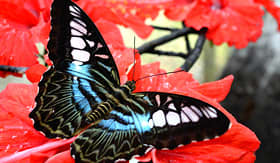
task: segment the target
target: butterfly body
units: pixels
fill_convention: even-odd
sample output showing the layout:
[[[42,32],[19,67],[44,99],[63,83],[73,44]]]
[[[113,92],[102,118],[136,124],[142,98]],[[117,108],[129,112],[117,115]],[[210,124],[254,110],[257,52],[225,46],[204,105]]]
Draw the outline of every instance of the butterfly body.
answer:
[[[69,138],[78,134],[84,130],[71,145],[71,153],[76,162],[113,162],[122,159],[128,160],[137,155],[143,155],[152,147],[159,149],[173,149],[181,145],[189,144],[193,141],[201,141],[210,139],[221,135],[227,131],[230,126],[230,121],[224,114],[213,106],[202,101],[191,97],[163,92],[142,92],[134,93],[135,85],[135,81],[128,81],[124,85],[120,85],[120,80],[118,71],[113,58],[106,44],[98,30],[88,16],[75,4],[69,0],[54,0],[51,12],[51,22],[52,28],[48,44],[49,56],[54,65],[44,74],[42,79],[39,84],[39,91],[36,97],[36,106],[29,115],[34,121],[34,127],[38,130],[43,132],[47,137],[52,138],[58,137],[63,138]]]

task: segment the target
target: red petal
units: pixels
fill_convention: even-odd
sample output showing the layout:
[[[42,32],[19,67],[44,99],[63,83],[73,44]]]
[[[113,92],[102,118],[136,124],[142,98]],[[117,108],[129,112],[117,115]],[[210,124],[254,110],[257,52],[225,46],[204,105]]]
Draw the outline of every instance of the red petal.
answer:
[[[134,30],[138,36],[144,39],[145,38],[146,38],[152,33],[153,29],[152,27],[145,24],[144,21],[136,16],[132,15],[124,15],[125,21],[124,19],[124,24]]]
[[[48,37],[48,30],[49,26],[45,26],[45,23],[39,19],[40,17],[41,7],[38,1],[30,0],[16,0],[10,1],[6,0],[2,0],[0,3],[1,8],[0,15],[1,15],[0,22],[0,35],[2,36],[0,39],[0,65],[7,65],[23,67],[28,67],[34,64],[38,63],[36,55],[38,52],[35,43],[42,42],[46,45],[46,40]],[[0,75],[3,77],[10,73],[5,73],[1,72]]]
[[[34,105],[34,99],[37,93],[37,85],[20,84],[16,84],[15,83],[11,84],[8,84],[6,88],[0,93],[0,99],[3,100],[11,101],[12,102],[22,106],[28,110],[22,109],[22,111],[17,112],[14,110],[6,109],[9,111],[14,112],[15,115],[20,116],[23,112],[24,111],[26,115],[31,111],[31,109]],[[27,115],[25,120],[29,119]],[[5,103],[1,103],[2,105],[6,105]]]
[[[231,75],[224,78],[224,79],[213,82],[205,83],[196,87],[192,87],[192,89],[194,89],[200,93],[210,98],[217,100],[218,102],[222,101],[226,97],[230,90],[233,80],[234,77]]]
[[[100,1],[89,1],[83,0],[85,1],[79,1],[79,5],[86,11],[93,21],[96,21],[101,18],[102,19],[106,20],[115,24],[124,25],[122,26],[128,27],[134,30],[137,34],[139,37],[144,38],[148,37],[151,33],[153,29],[152,27],[148,26],[145,24],[143,19],[126,11],[126,8],[120,2],[119,6],[115,3],[111,3],[110,1],[106,2]]]
[[[40,64],[36,64],[36,65],[31,66],[25,73],[28,80],[32,82],[32,83],[39,82],[43,74],[47,69],[48,68]]]
[[[166,78],[166,75],[164,75],[153,77],[149,77],[152,75],[156,74],[165,73],[165,71],[161,69],[160,68],[160,64],[159,62],[155,62],[155,63],[143,65],[141,69],[141,73],[140,79],[142,80],[140,80],[136,83],[136,87],[135,92],[151,91],[155,91],[158,90],[158,80],[161,79]],[[146,77],[148,78],[141,79],[141,78]]]
[[[19,1],[16,3],[12,1],[0,1],[1,10],[0,11],[0,15],[2,16],[9,21],[16,22],[18,26],[19,25],[28,26],[33,26],[37,24],[38,22],[38,15],[34,15],[37,14],[33,9],[34,14],[29,8],[23,8],[29,4],[23,1]],[[14,12],[11,12],[12,11]]]
[[[42,145],[21,151],[13,154],[9,156],[3,157],[0,160],[1,163],[18,162],[22,162],[26,161],[31,162],[30,160],[40,160],[40,162],[46,162],[44,161],[48,158],[46,157],[50,157],[56,153],[58,153],[70,148],[70,144],[74,141],[75,137],[74,138],[63,140],[53,140]],[[33,162],[36,163],[38,162]]]
[[[280,30],[280,7],[277,6],[274,1],[268,0],[254,0],[257,2],[261,4],[265,7],[268,12],[270,12],[273,17],[277,20],[278,26],[278,30]]]
[[[36,55],[38,52],[34,42],[32,40],[32,34],[28,31],[23,31],[9,27],[9,25],[1,23],[0,24],[0,35],[3,37],[0,37],[0,65],[7,65],[23,67],[31,66],[32,65],[38,63]],[[5,75],[2,73],[0,73],[0,75]]]
[[[128,69],[133,63],[134,55],[133,57],[134,53],[133,49],[126,48],[122,49],[117,49],[111,48],[112,54],[114,58],[115,62],[117,66],[121,81],[122,85],[123,84],[128,80],[127,73]]]
[[[262,17],[264,13],[260,6],[253,1],[247,0],[237,0],[233,1],[229,0],[215,0],[217,1],[205,0],[187,1],[184,3],[177,3],[178,0],[175,3],[175,7],[183,11],[179,15],[172,9],[167,9],[165,14],[172,19],[181,19],[185,14],[185,23],[188,27],[192,27],[198,30],[206,26],[209,29],[206,35],[208,39],[213,41],[214,44],[219,45],[226,42],[231,46],[233,45],[238,48],[243,48],[247,46],[248,42],[252,41],[256,41],[260,36],[262,32],[262,26],[263,24]]]
[[[191,6],[190,4],[183,6],[185,5],[181,6],[183,5],[180,6],[176,3],[177,4],[172,7],[168,7],[164,12],[165,16],[170,19],[173,20],[177,21],[181,21],[185,19],[186,18]]]
[[[69,150],[62,152],[55,155],[48,159],[45,163],[58,163],[56,162],[63,163],[75,163],[75,160],[71,157],[70,150]]]
[[[22,84],[9,84],[4,91],[0,92],[0,129],[1,127],[0,134],[0,140],[1,144],[0,148],[2,149],[0,155],[6,155],[29,148],[34,146],[39,145],[47,141],[47,139],[33,128],[32,122],[28,115],[31,109],[34,105],[34,98],[37,91],[37,86]]]
[[[96,25],[102,34],[107,44],[113,46],[115,48],[123,48],[125,47],[124,44],[121,33],[118,27],[114,24],[108,21],[103,19],[99,19],[96,23]]]
[[[218,27],[210,28],[206,35],[208,39],[213,41],[214,44],[219,45],[224,42],[227,42],[230,46],[234,45],[237,48],[243,48],[247,46],[248,42],[252,41],[256,41],[260,36],[262,32],[262,28],[263,24],[262,17],[264,13],[260,6],[255,3],[251,1],[238,0],[236,1],[229,1],[228,5],[222,12],[218,13],[220,23]],[[211,18],[218,18],[215,15]]]
[[[130,66],[129,64],[130,71],[127,69],[126,73],[129,81],[135,81],[140,78],[141,72],[142,71],[141,60],[140,54],[136,52],[135,56],[136,57],[132,59],[135,59],[135,64],[134,67],[130,67],[134,64],[133,61]]]
[[[48,37],[49,39],[50,28],[51,24],[50,26],[50,21],[49,19],[46,23],[45,21],[43,17],[44,16],[40,16],[39,23],[34,27],[29,30],[32,32],[33,40],[35,43],[41,43],[46,47],[47,47]]]

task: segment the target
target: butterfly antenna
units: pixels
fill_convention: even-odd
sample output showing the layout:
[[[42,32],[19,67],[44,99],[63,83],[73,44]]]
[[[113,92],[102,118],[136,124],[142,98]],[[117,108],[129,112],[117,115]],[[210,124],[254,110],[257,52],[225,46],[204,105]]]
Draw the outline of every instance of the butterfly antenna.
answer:
[[[147,78],[152,77],[163,75],[165,75],[175,73],[182,72],[185,70],[179,70],[177,71],[169,72],[165,73],[161,73],[148,76],[143,77],[136,80],[135,82],[136,82],[143,79]]]
[[[136,38],[134,35],[134,46],[133,51],[134,49],[133,54],[134,52],[133,59],[133,74],[132,79],[134,82],[135,69],[136,59],[135,61],[136,50],[135,46]]]

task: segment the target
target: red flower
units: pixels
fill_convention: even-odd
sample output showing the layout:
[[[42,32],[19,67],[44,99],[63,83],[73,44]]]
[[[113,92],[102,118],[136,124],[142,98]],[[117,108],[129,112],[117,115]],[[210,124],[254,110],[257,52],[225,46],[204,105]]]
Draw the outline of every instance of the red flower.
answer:
[[[98,19],[104,19],[115,24],[118,24],[130,28],[136,32],[136,34],[142,38],[147,38],[152,32],[153,28],[145,24],[145,19],[150,18],[154,19],[158,14],[160,10],[165,5],[169,4],[171,0],[144,1],[131,0],[127,1],[113,1],[107,0],[109,1],[89,0],[78,1],[79,6],[80,6],[84,9],[95,23]]]
[[[233,45],[237,48],[243,48],[247,46],[248,42],[255,41],[260,37],[262,30],[263,23],[262,18],[264,12],[262,10],[260,5],[250,0],[186,0],[174,0],[174,8],[169,8],[165,11],[165,15],[169,18],[175,20],[184,20],[186,25],[189,27],[192,27],[198,30],[206,26],[208,29],[206,36],[209,40],[213,41],[214,44],[219,45],[226,42],[231,46]]]
[[[266,9],[276,20],[278,24],[278,30],[280,30],[280,7],[277,6],[274,1],[270,0],[254,0],[258,3],[262,4]]]
[[[46,67],[41,64],[36,64],[32,66],[25,72],[25,73],[28,80],[33,83],[39,82],[41,78],[43,73],[47,70],[47,67]]]
[[[137,87],[136,91],[141,91],[154,90],[180,94],[189,96],[200,99],[213,105],[223,112],[230,118],[232,125],[229,131],[220,137],[212,140],[194,143],[177,148],[173,150],[154,150],[144,156],[136,159],[144,161],[152,160],[156,162],[164,163],[171,159],[175,162],[242,162],[252,162],[256,159],[254,153],[258,148],[260,143],[254,133],[247,128],[240,124],[216,102],[223,100],[230,88],[233,78],[231,75],[219,81],[204,84],[200,84],[192,78],[192,74],[185,72],[181,72],[173,74],[157,76],[136,81]],[[43,162],[53,163],[63,160],[66,162],[71,162],[75,161],[70,157],[69,145],[75,138],[67,140],[47,139],[33,128],[31,121],[28,117],[28,113],[34,105],[34,98],[37,91],[36,85],[16,84],[10,84],[0,95],[0,114],[1,118],[0,127],[1,157],[0,162],[14,162],[18,161]],[[120,75],[122,79],[122,83],[132,79],[132,73],[133,69],[126,69],[133,62],[133,58],[131,53],[123,53],[114,58],[119,66]],[[146,71],[137,70],[134,75],[135,80],[148,75],[155,74],[165,71],[159,68],[159,63],[156,63],[140,66],[140,58],[137,56],[137,69],[143,69]],[[123,60],[123,64],[118,63]],[[21,133],[28,133],[24,135]]]
[[[40,16],[40,12],[42,9],[38,1],[30,0],[14,0],[10,1],[6,0],[2,0],[0,3],[1,8],[0,15],[0,65],[6,65],[28,67],[37,63],[37,59],[36,55],[38,52],[35,43],[38,43],[41,39],[41,43],[45,38],[45,41],[48,37],[48,34],[46,35],[47,26],[45,26],[46,23],[42,20],[42,16]],[[9,73],[0,72],[0,76],[3,77],[9,74]],[[35,34],[34,31],[38,31]]]

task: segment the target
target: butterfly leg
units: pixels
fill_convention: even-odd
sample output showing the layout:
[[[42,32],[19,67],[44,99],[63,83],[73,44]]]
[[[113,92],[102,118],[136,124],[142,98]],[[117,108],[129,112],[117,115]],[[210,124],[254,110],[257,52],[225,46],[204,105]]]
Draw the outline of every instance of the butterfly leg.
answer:
[[[96,108],[89,113],[88,113],[86,118],[86,122],[89,124],[93,122],[95,122],[101,119],[102,119],[112,111],[112,107],[110,103],[107,101],[105,102],[103,102],[98,105],[97,106]]]

